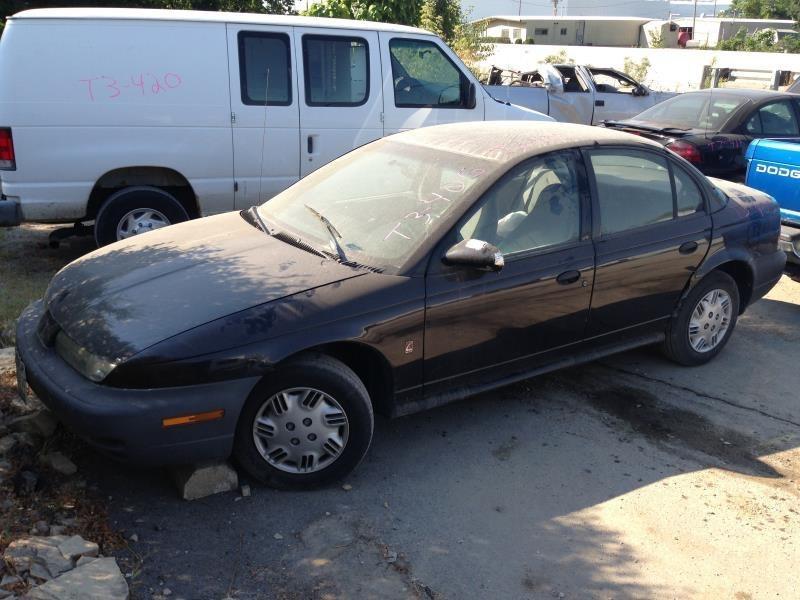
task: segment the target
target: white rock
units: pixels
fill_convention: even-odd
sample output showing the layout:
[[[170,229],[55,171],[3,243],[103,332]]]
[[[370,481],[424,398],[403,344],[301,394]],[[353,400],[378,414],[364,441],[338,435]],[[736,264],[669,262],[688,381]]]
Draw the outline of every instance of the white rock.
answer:
[[[49,410],[44,409],[25,415],[17,417],[8,421],[7,426],[13,431],[20,432],[24,432],[45,437],[50,437],[54,432],[57,425],[57,421]]]
[[[31,600],[129,600],[128,586],[114,558],[106,557],[97,559],[30,590],[27,597]]]
[[[75,560],[83,556],[96,557],[100,551],[97,543],[85,540],[80,535],[74,535],[58,545],[58,548],[62,555],[68,559]]]
[[[49,467],[58,472],[67,476],[75,474],[77,471],[77,466],[67,457],[60,452],[52,452],[42,456],[40,460]]]
[[[7,563],[11,564],[17,572],[30,570],[35,562],[43,565],[52,576],[56,577],[74,567],[72,560],[63,556],[57,547],[63,540],[61,535],[53,537],[36,537],[24,538],[13,541],[6,549],[3,556]]]
[[[93,561],[96,560],[96,557],[88,556],[82,556],[76,561],[76,566],[80,567]]]
[[[7,347],[0,349],[0,373],[3,373],[13,371],[16,369],[15,358],[15,347]]]
[[[11,450],[16,446],[17,442],[16,438],[12,433],[1,438],[0,439],[0,456],[7,454]]]
[[[193,500],[203,498],[215,494],[236,490],[238,486],[238,473],[225,462],[178,468],[173,471],[173,476],[181,497],[185,500]]]

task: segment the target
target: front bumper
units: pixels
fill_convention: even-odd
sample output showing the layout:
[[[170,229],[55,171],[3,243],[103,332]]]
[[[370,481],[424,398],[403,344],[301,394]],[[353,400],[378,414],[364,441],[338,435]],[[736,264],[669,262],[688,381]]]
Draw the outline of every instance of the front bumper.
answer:
[[[800,264],[800,227],[795,227],[786,225],[782,225],[779,241],[779,248],[786,253],[788,261],[796,264]]]
[[[22,221],[22,212],[18,203],[4,198],[0,198],[0,227],[19,226]]]
[[[258,377],[179,387],[151,389],[122,389],[96,384],[81,376],[63,361],[53,349],[42,344],[35,330],[43,311],[42,301],[37,301],[24,310],[17,324],[17,352],[24,366],[28,385],[62,422],[102,453],[127,462],[151,465],[184,464],[210,459],[227,458],[231,453],[238,416]],[[161,419],[221,409],[225,410],[221,420],[165,428]]]

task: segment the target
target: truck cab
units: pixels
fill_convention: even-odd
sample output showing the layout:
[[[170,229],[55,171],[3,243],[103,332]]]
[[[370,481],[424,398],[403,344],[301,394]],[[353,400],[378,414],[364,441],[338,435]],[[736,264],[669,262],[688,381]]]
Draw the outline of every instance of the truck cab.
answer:
[[[746,152],[747,167],[746,176],[746,185],[767,193],[776,199],[780,206],[781,220],[780,246],[787,253],[789,261],[800,265],[800,138],[789,139],[757,139],[750,144]]]

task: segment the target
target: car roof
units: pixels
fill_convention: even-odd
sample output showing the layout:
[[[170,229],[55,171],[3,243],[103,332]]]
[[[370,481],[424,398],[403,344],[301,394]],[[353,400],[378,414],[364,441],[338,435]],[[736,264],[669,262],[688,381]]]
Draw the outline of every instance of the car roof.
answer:
[[[553,122],[515,121],[488,121],[450,124],[420,128],[393,135],[386,139],[491,161],[501,165],[506,164],[511,165],[533,156],[559,150],[596,145],[623,145],[662,149],[662,145],[642,137],[615,130],[592,126]]]
[[[434,35],[430,32],[419,28],[394,24],[360,20],[352,20],[321,17],[309,17],[286,15],[186,10],[119,8],[47,8],[27,10],[17,13],[9,18],[14,20],[41,19],[95,20],[136,20],[235,23],[258,25],[278,25],[304,27],[317,27],[367,30]]]
[[[758,100],[773,97],[786,97],[797,96],[797,94],[774,90],[753,89],[731,88],[708,88],[706,89],[686,92],[682,95],[695,94],[693,95],[704,94],[722,94],[730,96],[748,98]]]

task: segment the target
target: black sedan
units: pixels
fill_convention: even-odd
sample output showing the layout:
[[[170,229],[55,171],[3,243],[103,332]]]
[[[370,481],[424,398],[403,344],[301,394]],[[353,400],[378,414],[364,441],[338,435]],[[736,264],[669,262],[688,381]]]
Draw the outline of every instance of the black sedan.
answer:
[[[725,89],[709,89],[677,95],[627,120],[605,122],[605,126],[646,137],[662,144],[690,162],[706,175],[743,181],[746,167],[745,152],[752,139],[767,137],[772,138],[800,136],[800,95],[773,91]]]
[[[668,357],[687,366],[709,362],[726,344],[742,311],[769,290],[780,277],[786,258],[778,249],[779,210],[767,195],[736,184],[710,181],[682,159],[647,140],[611,130],[566,124],[505,122],[446,125],[402,133],[369,144],[321,168],[260,207],[184,223],[107,246],[72,263],[55,276],[44,298],[24,310],[17,328],[20,388],[29,385],[60,418],[97,448],[115,457],[147,463],[179,463],[232,455],[254,477],[278,487],[307,487],[331,482],[354,469],[371,444],[374,410],[398,417],[539,374],[642,345],[661,344]]]

